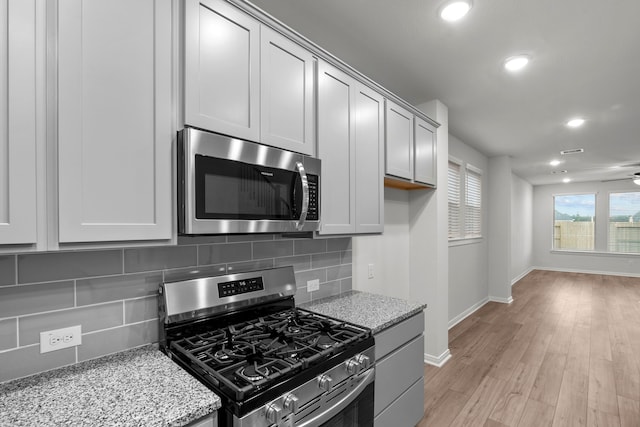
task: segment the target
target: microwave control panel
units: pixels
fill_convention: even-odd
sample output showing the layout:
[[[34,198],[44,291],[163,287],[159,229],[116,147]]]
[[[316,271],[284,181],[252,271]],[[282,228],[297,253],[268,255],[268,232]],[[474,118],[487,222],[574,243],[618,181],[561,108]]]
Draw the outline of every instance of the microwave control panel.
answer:
[[[309,200],[308,211],[306,219],[308,221],[316,221],[319,219],[318,210],[318,176],[311,174],[307,174],[307,178],[309,189]]]

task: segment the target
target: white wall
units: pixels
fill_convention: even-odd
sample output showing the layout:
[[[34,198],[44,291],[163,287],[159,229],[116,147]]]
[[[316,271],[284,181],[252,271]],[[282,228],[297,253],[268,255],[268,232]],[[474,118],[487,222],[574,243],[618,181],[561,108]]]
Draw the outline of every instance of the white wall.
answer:
[[[440,124],[437,130],[437,190],[429,192],[410,192],[410,199],[410,294],[417,300],[427,304],[425,312],[425,361],[441,367],[451,356],[448,347],[448,284],[447,217],[447,172],[449,137],[448,107],[441,102],[436,100],[416,106]]]
[[[489,171],[488,175],[489,199],[490,206],[489,211],[488,244],[488,265],[489,299],[493,301],[508,303],[512,302],[511,289],[511,212],[512,208],[511,201],[511,189],[512,181],[511,160],[507,155],[489,158]]]
[[[487,301],[488,294],[487,243],[489,208],[487,179],[488,173],[488,158],[451,135],[449,135],[449,155],[472,165],[482,170],[482,227],[483,239],[469,241],[465,244],[449,244],[448,249],[449,256],[448,321],[450,326],[456,323]],[[446,228],[446,217],[444,222],[441,226]]]
[[[606,247],[609,191],[639,191],[640,187],[632,184],[630,180],[621,182],[592,182],[537,186],[533,187],[533,261],[536,268],[557,270],[640,276],[640,255],[606,254]],[[585,193],[593,193],[596,192],[596,251],[592,253],[560,252],[552,252],[553,218],[553,196],[562,194]]]
[[[533,186],[529,183],[516,175],[512,175],[511,198],[511,278],[512,284],[528,273],[531,269],[533,265]]]
[[[437,165],[438,185],[436,190],[429,189],[408,191],[385,188],[385,226],[383,235],[357,236],[352,239],[353,257],[353,289],[402,298],[428,304],[425,313],[425,361],[439,366],[450,357],[448,347],[448,262],[446,218],[447,212],[448,108],[438,100],[417,106],[441,125],[437,130]],[[375,278],[368,279],[368,264],[374,264]]]
[[[410,300],[409,255],[409,196],[407,191],[385,187],[385,223],[383,235],[355,236],[352,240],[353,268],[353,289]],[[368,264],[374,264],[374,278],[368,279]]]

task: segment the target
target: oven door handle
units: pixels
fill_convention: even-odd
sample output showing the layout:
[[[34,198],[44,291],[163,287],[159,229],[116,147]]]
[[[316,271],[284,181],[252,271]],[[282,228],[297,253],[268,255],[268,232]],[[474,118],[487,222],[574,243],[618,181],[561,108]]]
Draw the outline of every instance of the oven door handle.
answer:
[[[299,232],[303,229],[306,219],[308,211],[309,201],[309,190],[308,179],[302,162],[296,162],[296,167],[301,180],[302,186],[302,204],[301,211],[299,219],[296,223],[296,227]]]
[[[351,404],[362,392],[368,385],[374,381],[375,375],[375,371],[373,368],[368,370],[365,376],[360,380],[359,384],[327,410],[322,411],[320,414],[299,424],[294,424],[298,427],[304,427],[320,425],[325,423],[338,414]]]

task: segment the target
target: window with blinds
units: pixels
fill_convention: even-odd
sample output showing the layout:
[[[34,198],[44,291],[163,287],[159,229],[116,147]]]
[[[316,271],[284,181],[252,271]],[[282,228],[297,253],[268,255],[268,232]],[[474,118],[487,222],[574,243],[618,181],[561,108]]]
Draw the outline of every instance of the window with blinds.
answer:
[[[462,237],[460,219],[461,202],[460,191],[460,165],[449,160],[448,167],[448,239],[457,239]]]
[[[465,237],[472,238],[481,237],[481,174],[479,170],[469,165],[467,165],[465,176],[465,219],[464,221]]]
[[[448,234],[449,240],[456,240],[482,238],[482,219],[481,215],[482,207],[482,170],[458,160],[449,160],[448,167]]]

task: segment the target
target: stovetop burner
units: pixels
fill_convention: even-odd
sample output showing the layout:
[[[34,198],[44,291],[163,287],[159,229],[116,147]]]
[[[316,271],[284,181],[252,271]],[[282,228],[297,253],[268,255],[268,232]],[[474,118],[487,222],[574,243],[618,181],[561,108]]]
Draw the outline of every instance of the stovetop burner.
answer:
[[[268,367],[258,367],[256,363],[253,365],[249,365],[239,369],[236,374],[245,379],[249,381],[254,382],[258,381],[269,376],[271,372]]]
[[[284,311],[233,324],[172,342],[172,348],[183,354],[216,379],[240,399],[258,389],[277,382],[300,371],[329,358],[349,345],[367,335],[367,331],[350,324],[296,308],[292,308]]]

